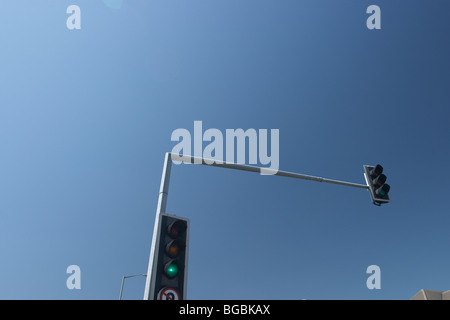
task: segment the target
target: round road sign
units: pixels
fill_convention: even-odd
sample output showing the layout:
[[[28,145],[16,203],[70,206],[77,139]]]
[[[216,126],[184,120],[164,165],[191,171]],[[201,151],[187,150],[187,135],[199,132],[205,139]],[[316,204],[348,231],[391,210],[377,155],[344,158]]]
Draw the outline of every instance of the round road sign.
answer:
[[[176,290],[172,288],[164,288],[160,290],[157,297],[158,300],[180,300],[180,295],[177,290]]]

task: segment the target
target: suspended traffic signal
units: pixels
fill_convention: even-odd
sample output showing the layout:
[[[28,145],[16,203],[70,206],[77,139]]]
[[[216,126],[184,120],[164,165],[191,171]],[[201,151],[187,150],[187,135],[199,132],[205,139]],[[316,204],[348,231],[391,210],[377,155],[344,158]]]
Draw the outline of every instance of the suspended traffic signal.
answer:
[[[149,298],[153,300],[184,300],[186,296],[187,264],[188,258],[188,249],[189,221],[188,219],[166,214],[161,214],[160,221],[160,227],[158,231],[156,248],[155,253],[155,257],[156,261],[152,273],[150,296]]]
[[[390,186],[386,182],[387,178],[385,174],[383,174],[383,167],[379,164],[375,165],[377,166],[364,165],[364,175],[368,186],[372,200],[375,205],[379,205],[390,202],[390,195],[389,197]]]

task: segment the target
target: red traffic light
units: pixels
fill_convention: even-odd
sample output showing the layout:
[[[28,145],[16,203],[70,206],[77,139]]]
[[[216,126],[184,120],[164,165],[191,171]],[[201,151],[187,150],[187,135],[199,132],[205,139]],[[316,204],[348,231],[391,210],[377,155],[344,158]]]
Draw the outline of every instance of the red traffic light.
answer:
[[[182,220],[176,220],[176,221],[169,225],[167,229],[167,232],[170,237],[174,239],[179,237],[180,236],[185,232],[187,228],[187,224],[186,221]]]

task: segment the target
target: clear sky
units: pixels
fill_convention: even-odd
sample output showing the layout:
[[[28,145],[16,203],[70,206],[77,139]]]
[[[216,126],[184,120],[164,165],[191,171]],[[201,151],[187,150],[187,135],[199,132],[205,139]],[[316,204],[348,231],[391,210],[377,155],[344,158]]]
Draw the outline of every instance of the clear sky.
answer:
[[[342,186],[202,166],[184,165],[173,166],[166,212],[191,219],[188,288],[189,299],[408,299],[421,289],[450,290],[449,118],[450,92],[449,1],[321,0],[172,0],[83,0],[1,1],[0,18],[0,299],[118,299],[122,276],[146,273],[164,156],[177,144],[170,139],[173,131],[182,127],[193,133],[194,121],[202,121],[204,129],[280,129],[279,169],[364,184],[363,164],[383,164],[391,188],[391,204],[374,207],[366,190]],[[136,276],[126,280],[123,299],[143,299],[145,278]],[[66,8],[74,3],[81,8],[81,30],[68,30]],[[369,30],[366,25],[368,5],[381,7],[381,30]],[[381,269],[381,289],[368,290],[366,268],[375,264]],[[68,290],[66,268],[77,264],[81,271],[81,289]]]

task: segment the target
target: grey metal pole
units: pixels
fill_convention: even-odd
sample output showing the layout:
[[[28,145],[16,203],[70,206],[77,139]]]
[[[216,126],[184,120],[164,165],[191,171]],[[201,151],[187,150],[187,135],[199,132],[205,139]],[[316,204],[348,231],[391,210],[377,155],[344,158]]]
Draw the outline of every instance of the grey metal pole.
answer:
[[[122,299],[122,295],[123,289],[124,284],[125,276],[123,276],[122,281],[120,293],[119,298],[120,301]]]
[[[145,274],[136,274],[138,275],[124,276],[123,275],[122,281],[120,293],[119,298],[119,300],[122,300],[122,296],[124,284],[124,280],[127,278],[129,278],[139,276],[148,276]]]
[[[159,240],[158,233],[161,213],[165,212],[166,208],[168,192],[172,161],[173,160],[225,168],[260,173],[267,175],[274,175],[294,178],[342,185],[365,189],[369,189],[368,185],[359,184],[355,183],[313,176],[290,172],[258,167],[249,165],[220,162],[216,163],[215,160],[185,155],[170,154],[169,152],[165,154],[165,159],[161,181],[157,208],[153,236],[149,262],[144,296],[144,300],[150,300],[150,295],[154,290],[154,280],[152,283],[152,271],[156,262],[154,255],[156,246],[159,246]]]
[[[335,184],[365,189],[369,189],[368,185],[359,184],[355,183],[319,177],[296,173],[259,167],[241,164],[228,163],[224,162],[215,163],[212,159],[201,158],[187,155],[173,155],[173,158],[180,161],[199,164],[226,168],[246,171],[260,173],[268,175],[274,175],[294,178]]]
[[[161,213],[164,213],[166,210],[167,199],[169,187],[171,169],[172,161],[170,153],[166,153],[165,158],[160,186],[158,202],[155,221],[151,248],[147,276],[144,295],[144,300],[149,300],[151,292],[153,292],[155,283],[152,280],[152,272],[156,260],[154,256],[156,247],[159,246],[159,240],[158,233],[160,221]]]

